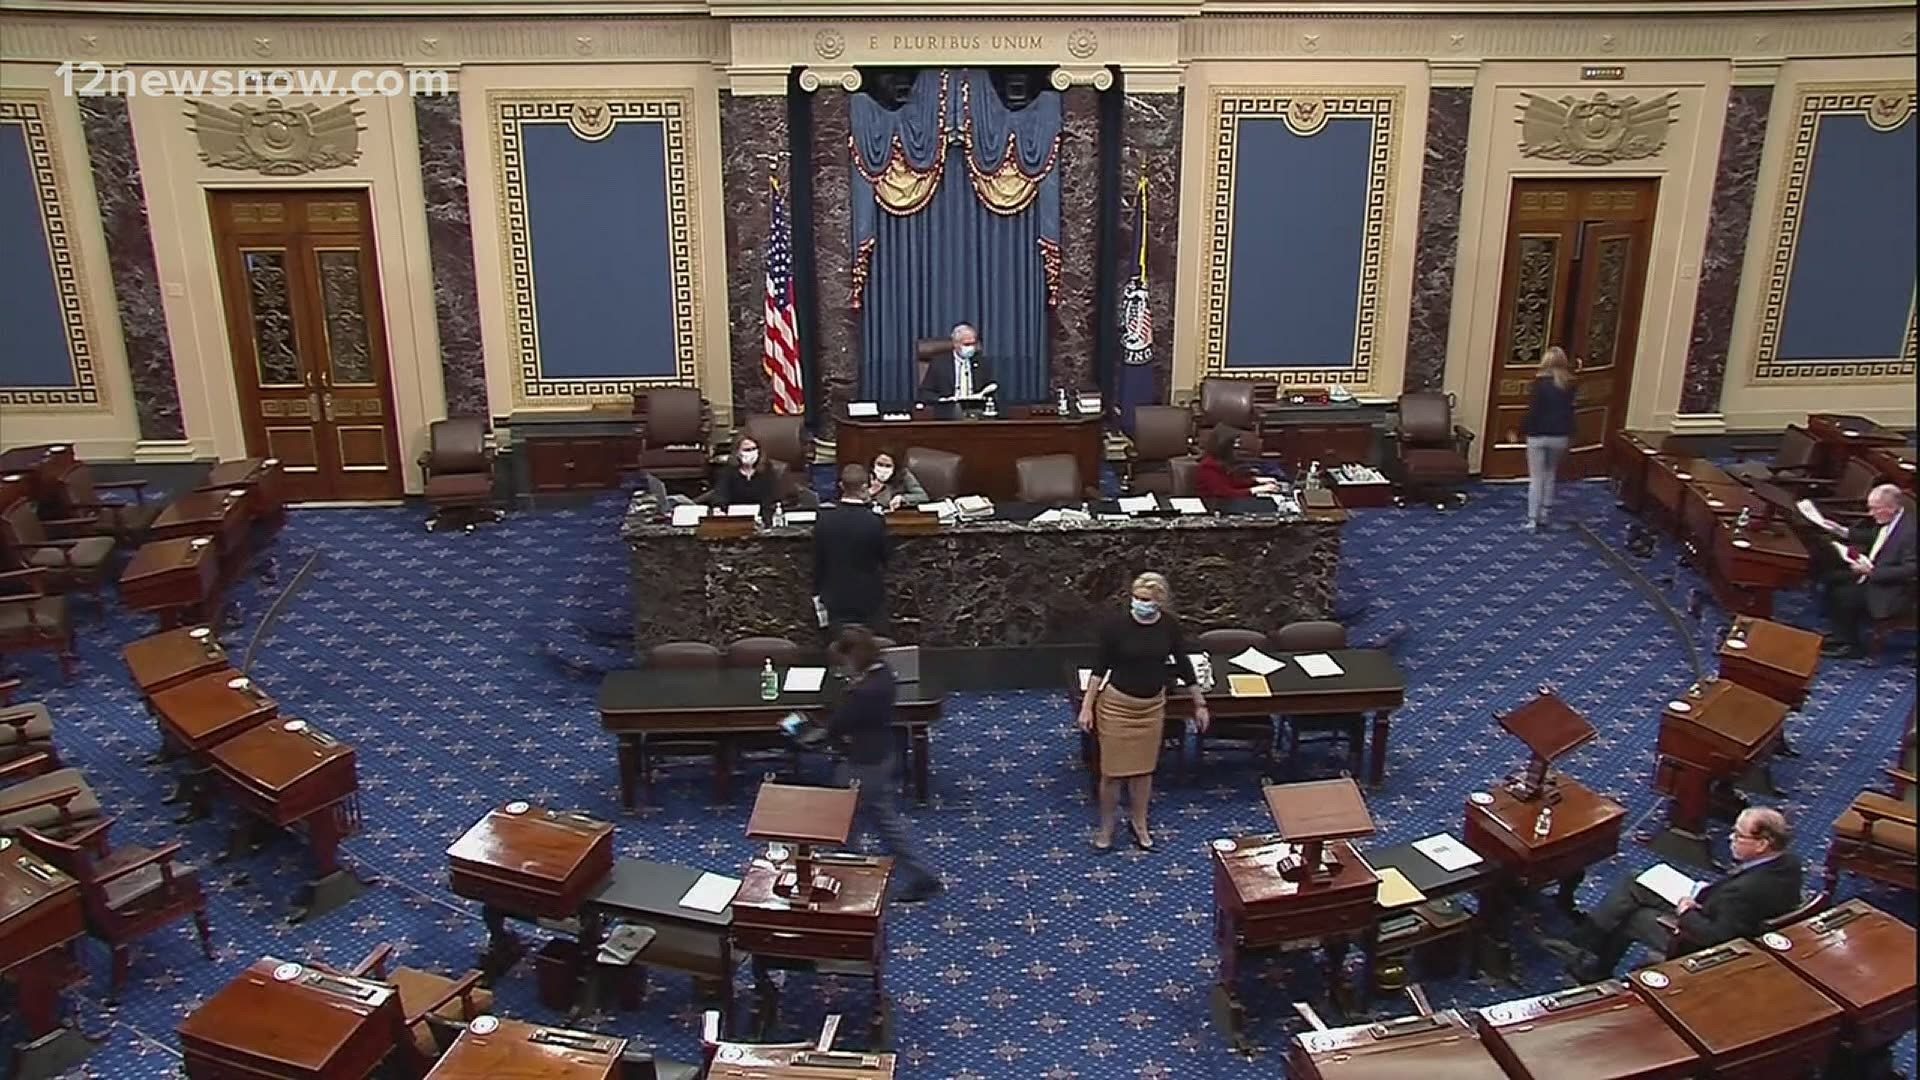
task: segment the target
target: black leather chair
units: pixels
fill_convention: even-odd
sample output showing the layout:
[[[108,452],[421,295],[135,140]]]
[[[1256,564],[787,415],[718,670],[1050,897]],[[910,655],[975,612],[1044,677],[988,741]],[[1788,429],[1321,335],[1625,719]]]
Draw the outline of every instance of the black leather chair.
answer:
[[[963,493],[962,482],[964,459],[959,455],[945,451],[922,447],[909,447],[905,453],[905,465],[909,473],[919,481],[931,500],[951,499]]]
[[[1433,501],[1438,509],[1467,501],[1460,489],[1471,478],[1468,454],[1473,435],[1453,422],[1454,396],[1429,390],[1404,394],[1399,400],[1397,424],[1389,434],[1396,440],[1392,462],[1401,491],[1400,500]]]
[[[457,521],[469,530],[481,519],[499,520],[505,512],[494,506],[494,452],[487,442],[486,420],[475,417],[456,417],[433,422],[429,428],[429,447],[419,462],[426,476],[425,497],[434,512],[427,524],[428,530],[435,530],[447,520]]]
[[[1135,408],[1133,435],[1127,458],[1126,486],[1130,493],[1174,494],[1171,461],[1192,454],[1193,415],[1190,410],[1171,405],[1142,405]]]
[[[638,461],[640,470],[664,482],[699,484],[707,478],[711,467],[712,412],[709,405],[697,389],[684,387],[657,387],[644,392],[644,400],[639,409],[643,422]]]
[[[1044,505],[1077,504],[1095,497],[1088,489],[1074,455],[1062,453],[1021,458],[1015,462],[1018,497],[1019,502]]]
[[[1278,740],[1273,716],[1214,717],[1208,733],[1196,740],[1199,752],[1204,755],[1205,747],[1220,743],[1238,744],[1253,752],[1265,763],[1271,764],[1275,757]],[[1233,656],[1252,648],[1267,649],[1269,641],[1268,635],[1261,631],[1243,628],[1217,628],[1200,633],[1195,640],[1201,651],[1220,656]],[[1224,680],[1227,672],[1217,669],[1215,678]]]
[[[814,458],[814,444],[806,432],[803,417],[777,414],[758,414],[748,418],[742,431],[759,444],[763,460],[773,467],[780,498],[789,505],[804,503],[803,494],[813,495],[810,471]]]
[[[1345,745],[1349,765],[1347,772],[1355,776],[1361,775],[1363,744],[1366,718],[1363,713],[1282,716],[1280,727],[1287,744],[1286,756],[1297,764],[1297,753],[1303,745],[1319,742],[1342,741]],[[1274,632],[1270,640],[1273,647],[1282,653],[1310,653],[1344,649],[1347,644],[1346,630],[1338,622],[1311,620],[1291,623]]]

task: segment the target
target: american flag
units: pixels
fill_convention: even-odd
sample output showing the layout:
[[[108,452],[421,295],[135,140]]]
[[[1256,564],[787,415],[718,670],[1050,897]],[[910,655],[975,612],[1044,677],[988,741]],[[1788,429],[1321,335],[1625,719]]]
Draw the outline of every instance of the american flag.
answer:
[[[793,292],[792,257],[786,209],[777,179],[772,181],[771,224],[766,258],[765,331],[763,351],[763,368],[769,379],[772,392],[772,408],[775,413],[797,415],[804,412],[804,397]]]

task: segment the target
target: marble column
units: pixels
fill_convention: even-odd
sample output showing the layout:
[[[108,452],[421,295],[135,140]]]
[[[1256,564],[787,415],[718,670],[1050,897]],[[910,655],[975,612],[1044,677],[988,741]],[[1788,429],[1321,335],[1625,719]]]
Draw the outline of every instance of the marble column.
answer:
[[[788,145],[787,98],[779,95],[742,95],[721,92],[721,145],[726,222],[731,386],[734,420],[771,410],[771,386],[764,370],[766,251],[770,225],[770,169],[784,187],[787,179],[786,154]]]
[[[424,95],[414,97],[415,115],[435,298],[435,311],[447,415],[453,417],[490,415],[481,335],[459,97],[457,93],[440,96]]]
[[[1707,235],[1685,368],[1680,413],[1714,413],[1719,411],[1735,304],[1739,288],[1773,89],[1766,85],[1732,86],[1720,146]]]
[[[116,96],[78,98],[124,344],[134,395],[139,435],[142,440],[180,440],[186,437],[143,186],[126,100]]]
[[[812,170],[818,327],[816,378],[821,385],[822,431],[830,429],[832,418],[859,391],[860,333],[858,314],[851,306],[852,273],[850,207],[850,93],[835,87],[823,86],[813,94],[809,165]]]
[[[1148,203],[1147,256],[1156,394],[1158,401],[1170,401],[1172,361],[1175,283],[1178,259],[1183,91],[1160,93],[1126,93],[1121,152],[1122,241],[1127,249],[1118,253],[1118,281],[1137,272],[1135,239],[1126,233],[1135,210],[1139,176],[1147,176]]]
[[[1088,86],[1073,86],[1064,91],[1061,141],[1057,163],[1060,187],[1060,279],[1053,313],[1049,385],[1063,385],[1076,392],[1097,390],[1094,362],[1099,336],[1097,321],[1100,144],[1100,91]]]
[[[1444,378],[1472,98],[1471,86],[1435,86],[1430,89],[1416,253],[1403,386],[1405,391],[1438,390]]]

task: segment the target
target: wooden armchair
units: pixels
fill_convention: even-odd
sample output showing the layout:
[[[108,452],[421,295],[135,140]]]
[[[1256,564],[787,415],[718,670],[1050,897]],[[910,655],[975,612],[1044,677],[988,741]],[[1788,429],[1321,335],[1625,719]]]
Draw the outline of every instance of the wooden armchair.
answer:
[[[18,500],[0,516],[0,538],[15,566],[27,569],[41,569],[47,573],[42,583],[46,591],[62,594],[81,590],[88,591],[99,605],[102,621],[106,615],[102,592],[107,576],[108,563],[117,544],[112,536],[80,536],[71,540],[56,537],[93,527],[92,518],[66,518],[43,522],[34,507],[25,500]]]
[[[0,680],[0,764],[33,754],[43,754],[55,767],[59,767],[59,759],[52,742],[53,727],[49,711],[42,702],[27,702],[17,705],[11,704],[12,694],[22,686],[20,679]]]
[[[29,827],[20,831],[29,848],[79,882],[86,912],[87,932],[107,944],[113,960],[108,1004],[116,1003],[130,969],[130,943],[187,915],[192,917],[204,956],[214,959],[203,895],[195,868],[175,868],[174,859],[182,846],[177,840],[153,849],[137,846],[108,849],[105,834],[112,819],[103,819],[88,830],[89,835],[64,840]]]
[[[404,966],[388,971],[394,948],[383,942],[342,975],[388,983],[398,992],[410,1042],[403,1048],[410,1059],[412,1075],[424,1074],[443,1051],[429,1022],[429,1017],[463,1025],[493,1009],[494,992],[479,985],[483,973],[471,970],[456,978]]]
[[[161,501],[147,502],[145,496],[147,481],[139,480],[100,482],[94,480],[89,465],[78,463],[70,470],[63,481],[65,508],[69,521],[90,520],[91,524],[78,528],[89,535],[112,537],[120,543],[132,543],[140,538],[165,506]],[[101,500],[100,491],[124,491],[132,493],[133,502]]]
[[[1849,807],[1834,820],[1823,885],[1829,893],[1836,889],[1840,873],[1848,870],[1901,889],[1914,890],[1916,878],[1916,815],[1915,732],[1911,723],[1903,739],[1900,766],[1885,769],[1893,791],[1889,794],[1869,790],[1858,793]]]
[[[47,571],[39,567],[0,573],[0,589],[13,588],[18,591],[0,594],[0,654],[39,649],[51,649],[56,652],[64,680],[70,680],[75,655],[65,596],[48,595],[44,584]]]
[[[0,835],[19,833],[29,828],[64,839],[91,838],[91,831],[103,821],[101,803],[79,770],[61,767],[49,754],[31,753],[0,766]]]

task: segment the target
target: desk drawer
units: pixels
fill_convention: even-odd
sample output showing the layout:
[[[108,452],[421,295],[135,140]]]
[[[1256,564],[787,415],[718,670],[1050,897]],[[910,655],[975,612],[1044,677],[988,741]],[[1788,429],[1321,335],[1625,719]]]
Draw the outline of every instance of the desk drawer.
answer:
[[[758,927],[741,927],[737,922],[732,933],[736,950],[760,956],[815,960],[872,960],[877,954],[878,935],[866,933],[842,933],[819,931],[787,931]]]

